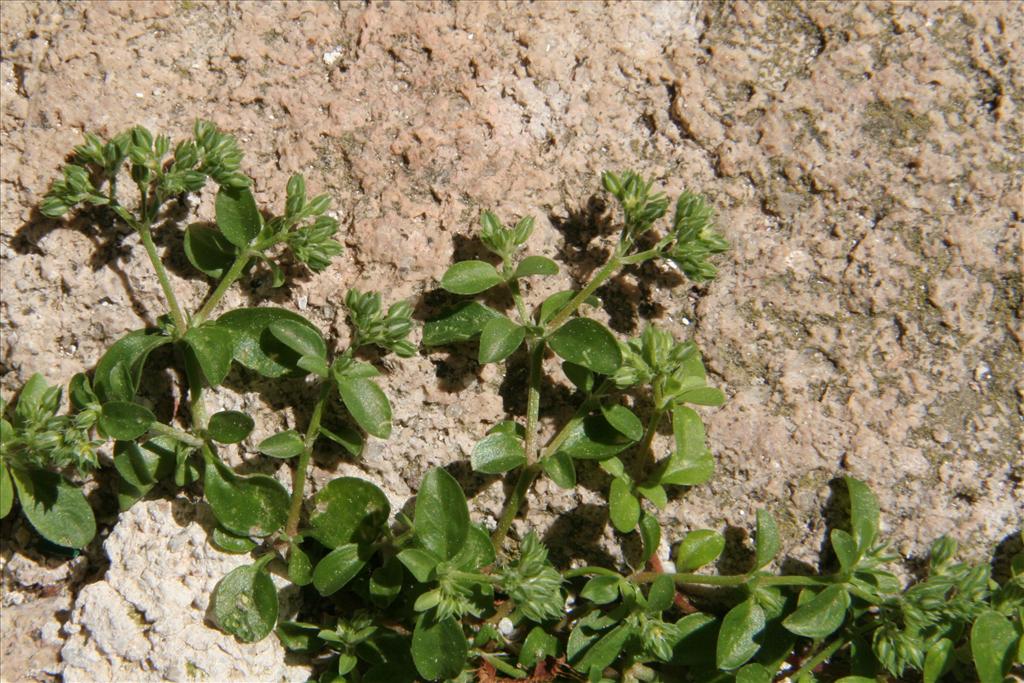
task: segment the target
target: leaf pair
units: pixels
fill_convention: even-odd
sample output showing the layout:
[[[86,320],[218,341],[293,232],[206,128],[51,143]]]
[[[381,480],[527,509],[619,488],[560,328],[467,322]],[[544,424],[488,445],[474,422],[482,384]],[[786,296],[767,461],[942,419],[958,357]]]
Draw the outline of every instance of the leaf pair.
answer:
[[[333,480],[313,497],[314,511],[310,516],[308,534],[331,551],[316,564],[311,577],[312,583],[322,595],[330,595],[341,589],[362,570],[373,553],[372,545],[383,532],[390,513],[390,504],[379,488],[364,480],[351,477],[343,477]]]

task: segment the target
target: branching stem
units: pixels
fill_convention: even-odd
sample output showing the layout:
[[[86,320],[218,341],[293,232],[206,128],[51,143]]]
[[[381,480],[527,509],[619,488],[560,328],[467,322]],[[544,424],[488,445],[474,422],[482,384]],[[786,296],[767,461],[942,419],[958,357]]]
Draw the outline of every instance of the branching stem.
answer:
[[[152,264],[168,304],[171,317],[174,323],[177,335],[183,335],[188,328],[185,317],[179,305],[170,282],[168,275],[158,254],[153,240],[149,223],[145,221],[136,227],[148,256]]]
[[[227,272],[222,277],[217,286],[203,305],[195,315],[192,322],[193,326],[197,326],[203,323],[214,310],[228,290],[241,275],[251,260],[252,254],[249,250],[245,250],[237,256]]]
[[[330,394],[330,384],[325,382],[321,384],[320,394],[311,417],[304,440],[304,447],[299,456],[293,475],[293,482],[289,513],[285,529],[286,536],[295,536],[298,532],[303,496],[309,463],[312,454],[313,446],[318,435],[321,421],[326,404]]]

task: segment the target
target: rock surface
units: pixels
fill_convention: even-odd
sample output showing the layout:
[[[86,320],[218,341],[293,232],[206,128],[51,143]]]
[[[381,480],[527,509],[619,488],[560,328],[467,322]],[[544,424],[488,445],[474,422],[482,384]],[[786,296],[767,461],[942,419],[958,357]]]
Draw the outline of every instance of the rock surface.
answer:
[[[602,289],[603,315],[622,336],[637,334],[647,318],[697,342],[728,404],[703,413],[719,468],[711,483],[674,494],[662,516],[669,542],[698,527],[751,531],[755,509],[768,507],[784,525],[785,553],[794,560],[816,562],[833,481],[846,473],[864,479],[879,495],[886,535],[906,559],[918,558],[937,535],[952,533],[974,558],[986,557],[1024,523],[1024,300],[1022,234],[1024,16],[1018,3],[535,3],[335,3],[7,2],[0,17],[0,131],[2,135],[0,379],[6,396],[37,370],[56,383],[93,364],[114,338],[153,322],[164,306],[137,239],[108,224],[50,221],[32,211],[84,129],[110,136],[137,122],[179,138],[202,116],[240,136],[260,204],[281,209],[287,174],[302,171],[312,192],[336,198],[347,251],[320,275],[293,268],[291,284],[276,291],[259,275],[228,295],[225,306],[275,304],[301,310],[343,344],[348,336],[341,300],[349,287],[382,289],[388,299],[410,298],[425,317],[434,311],[436,281],[453,259],[473,255],[477,217],[487,207],[507,219],[530,213],[538,218],[530,249],[565,263],[560,275],[527,291],[530,301],[581,282],[599,265],[605,243],[592,221],[605,211],[597,174],[606,169],[636,168],[675,193],[686,187],[709,195],[733,249],[719,260],[720,277],[706,286],[692,286],[664,267],[628,272]],[[69,679],[100,671],[129,681],[172,671],[172,654],[195,653],[196,672],[215,669],[222,654],[240,646],[205,626],[196,596],[239,558],[220,557],[190,534],[173,561],[158,530],[171,531],[166,502],[155,501],[119,520],[112,535],[166,558],[172,582],[160,589],[156,574],[127,577],[132,555],[120,550],[104,580],[81,589],[65,648]],[[396,424],[389,441],[372,441],[360,462],[339,464],[340,453],[324,457],[311,486],[351,471],[380,483],[397,507],[414,494],[427,468],[466,461],[474,442],[508,410],[523,411],[521,384],[453,349],[384,363]],[[544,529],[556,559],[617,551],[602,505],[608,480],[594,471],[572,495],[540,481],[531,513],[516,524]],[[219,405],[253,412],[260,430],[229,457],[287,480],[287,470],[254,455],[257,441],[280,427],[302,425],[303,386],[271,394],[236,383],[216,395]],[[159,247],[172,256],[174,285],[189,308],[201,300],[208,286],[184,261],[178,229],[158,230]],[[476,518],[492,522],[504,496],[499,480],[469,478]],[[217,669],[225,676],[289,676],[267,642],[253,670]],[[549,429],[565,415],[564,391],[553,387],[542,396]],[[7,656],[5,676],[25,679],[41,669]],[[657,436],[656,453],[670,448],[669,435]],[[181,655],[174,675],[191,676]],[[22,590],[5,568],[5,585]]]
[[[182,499],[141,501],[121,516],[103,545],[111,564],[103,580],[82,587],[69,620],[62,629],[67,638],[60,652],[65,664],[63,677],[66,682],[115,681],[305,681],[308,668],[286,664],[282,645],[273,636],[255,644],[244,644],[208,625],[206,618],[210,597],[218,581],[235,567],[252,562],[249,557],[222,553],[211,546],[206,537],[212,518],[200,507],[198,520],[194,501]]]

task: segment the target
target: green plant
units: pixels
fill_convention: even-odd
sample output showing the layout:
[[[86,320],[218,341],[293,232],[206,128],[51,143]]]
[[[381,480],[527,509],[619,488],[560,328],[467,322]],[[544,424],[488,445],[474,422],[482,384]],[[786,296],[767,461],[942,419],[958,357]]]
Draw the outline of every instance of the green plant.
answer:
[[[165,163],[170,144],[137,128],[106,143],[90,136],[43,204],[52,216],[84,203],[111,209],[141,236],[171,309],[156,330],[138,330],[117,341],[97,364],[90,381],[82,374],[71,383],[72,416],[56,417],[60,393],[35,377],[23,391],[11,424],[4,422],[3,466],[19,472],[51,470],[95,461],[91,430],[114,439],[121,507],[128,507],[165,478],[180,486],[200,483],[219,523],[210,541],[229,552],[254,553],[254,561],[224,576],[210,602],[218,626],[244,641],[259,640],[274,630],[287,649],[314,657],[321,681],[452,680],[726,681],[835,680],[857,683],[887,679],[1002,681],[1024,650],[1024,553],[1013,559],[1009,579],[996,583],[987,566],[957,563],[955,542],[943,537],[931,547],[927,576],[905,588],[885,566],[894,559],[879,540],[879,504],[863,482],[846,477],[835,493],[849,497],[849,525],[829,533],[835,571],[793,576],[768,571],[783,545],[770,513],[758,511],[753,559],[745,573],[725,575],[704,572],[724,551],[727,540],[714,530],[694,530],[676,542],[671,565],[656,555],[664,533],[657,515],[677,487],[705,483],[715,468],[697,406],[720,406],[725,394],[710,385],[697,347],[651,324],[626,343],[585,313],[599,288],[623,269],[650,261],[670,263],[697,283],[715,277],[710,258],[727,247],[703,198],[683,192],[663,233],[656,228],[670,202],[636,173],[604,174],[601,181],[621,206],[620,233],[607,261],[581,289],[559,292],[530,309],[521,280],[557,274],[558,264],[543,255],[520,255],[534,227],[530,217],[507,227],[492,212],[483,212],[480,239],[495,259],[458,262],[446,271],[440,286],[456,295],[473,296],[498,287],[509,295],[509,314],[475,300],[462,301],[423,326],[423,346],[434,347],[476,340],[479,363],[509,362],[521,348],[527,367],[525,416],[496,423],[473,448],[470,465],[482,475],[509,476],[514,482],[493,532],[473,520],[459,481],[442,468],[430,469],[421,483],[411,518],[399,512],[393,521],[388,499],[375,484],[357,477],[331,480],[302,506],[312,447],[321,435],[357,457],[365,434],[385,439],[390,433],[390,405],[374,379],[378,371],[355,354],[365,344],[410,357],[411,306],[401,302],[383,311],[380,296],[352,291],[345,297],[353,330],[351,347],[332,357],[315,326],[292,312],[270,308],[239,309],[210,318],[225,291],[254,264],[269,269],[278,285],[284,280],[274,247],[282,245],[309,268],[323,268],[338,250],[324,197],[307,201],[301,176],[289,180],[285,215],[266,219],[255,208],[233,139],[202,123]],[[558,567],[535,531],[509,538],[537,477],[546,476],[560,488],[576,488],[578,468],[599,468],[607,477],[608,518],[620,534],[636,534],[642,543],[639,555],[624,552],[620,566]],[[304,433],[287,430],[263,440],[257,449],[271,458],[296,459],[291,495],[270,476],[238,476],[217,457],[217,444],[241,442],[253,429],[252,418],[230,410],[207,416],[202,392],[223,382],[233,362],[269,378],[312,376],[318,394]],[[185,231],[186,256],[197,269],[218,281],[204,304],[190,316],[177,305],[149,233],[162,205],[185,191],[198,191],[208,177],[218,183],[216,226],[191,224]],[[191,418],[182,426],[161,422],[136,397],[151,351],[173,345],[186,378]],[[576,410],[549,439],[542,440],[540,396],[550,382],[544,361],[552,354],[561,360],[560,372],[575,388]],[[310,599],[293,619],[282,618],[269,570],[276,565]],[[133,212],[118,204],[115,179],[126,157],[142,200]],[[675,447],[666,455],[653,452],[654,435],[668,421]],[[4,513],[12,504],[11,485],[4,482]]]

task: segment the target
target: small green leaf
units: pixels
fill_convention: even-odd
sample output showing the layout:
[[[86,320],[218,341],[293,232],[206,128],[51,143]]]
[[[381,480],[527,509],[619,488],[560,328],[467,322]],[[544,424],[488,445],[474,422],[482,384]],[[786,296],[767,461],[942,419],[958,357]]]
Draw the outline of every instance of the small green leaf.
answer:
[[[400,552],[397,556],[399,560],[410,572],[418,582],[425,583],[431,580],[433,571],[441,560],[434,554],[425,550],[414,548],[409,548]]]
[[[667,506],[668,501],[667,494],[663,486],[656,484],[654,485],[640,485],[636,486],[637,493],[651,502],[661,511]]]
[[[725,543],[724,537],[717,531],[703,529],[690,532],[677,547],[675,560],[677,570],[681,572],[689,572],[713,562],[721,553],[724,549]]]
[[[631,490],[629,483],[619,478],[612,479],[609,497],[609,516],[616,529],[623,533],[627,533],[635,529],[639,521],[641,509],[640,502]]]
[[[320,651],[324,645],[324,641],[317,637],[322,628],[318,625],[301,622],[286,621],[278,624],[276,632],[283,646],[291,652],[296,652],[306,654],[312,654]]]
[[[210,417],[207,429],[209,435],[213,440],[223,444],[233,444],[242,441],[250,434],[254,427],[254,422],[251,417],[239,411],[228,410],[218,412]]]
[[[542,302],[538,310],[538,321],[541,325],[545,324],[552,318],[567,304],[571,301],[575,294],[574,290],[564,290],[551,295]]]
[[[184,248],[187,259],[198,270],[212,278],[220,279],[230,267],[236,256],[236,249],[224,236],[221,232],[211,225],[200,223],[194,223],[187,226],[184,237]]]
[[[216,197],[215,210],[217,226],[230,243],[241,248],[247,247],[258,234],[262,226],[262,220],[251,191],[246,188],[238,189],[222,186]]]
[[[442,317],[425,323],[423,329],[422,342],[424,346],[436,346],[468,341],[480,333],[489,321],[502,316],[502,314],[484,305],[474,301],[464,303],[445,313]]]
[[[121,510],[126,510],[150,491],[159,480],[169,477],[174,471],[178,451],[182,446],[171,437],[159,436],[140,444],[136,442],[122,441],[116,442],[114,448],[114,466],[120,476],[118,483],[118,501]]]
[[[570,427],[568,435],[559,450],[576,459],[585,459],[602,460],[612,457],[626,449],[633,443],[612,427],[602,415],[591,415]]]
[[[525,338],[525,328],[504,316],[490,320],[482,329],[480,337],[478,359],[481,364],[502,361],[511,355],[522,343]]]
[[[244,565],[233,570],[221,579],[214,590],[212,598],[212,613],[214,621],[222,630],[233,635],[243,642],[256,642],[267,636],[273,629],[278,617],[278,600],[276,590],[268,574],[256,565]]]
[[[477,260],[470,260],[457,263],[450,267],[444,275],[441,281],[441,288],[456,294],[469,295],[480,293],[504,281],[495,268],[491,264]]]
[[[80,411],[90,407],[92,404],[100,402],[92,388],[88,377],[83,373],[76,373],[69,382],[68,393],[69,400],[72,407],[75,411]]]
[[[769,511],[760,508],[756,514],[755,559],[754,570],[761,569],[770,563],[778,553],[781,546],[778,529],[774,518]]]
[[[204,479],[204,493],[217,520],[230,532],[244,536],[265,537],[280,529],[287,519],[289,504],[289,495],[280,483],[267,475],[238,476],[213,456],[206,464]]]
[[[824,638],[836,631],[843,623],[846,617],[846,612],[850,605],[850,597],[845,587],[841,585],[833,585],[824,589],[812,599],[802,604],[798,609],[783,620],[782,625],[793,634],[815,639]]]
[[[703,425],[698,414],[690,408],[675,405],[672,411],[673,432],[675,437],[676,451],[661,464],[657,480],[664,485],[696,485],[707,481],[714,472],[714,458],[705,445],[705,434]]]
[[[381,534],[390,514],[390,505],[386,496],[377,486],[360,478],[350,477],[340,477],[331,481],[313,497],[314,507],[309,519],[311,530],[310,535],[328,548],[335,548],[349,543],[364,544],[374,542]]]
[[[575,666],[579,670],[587,672],[593,676],[593,672],[600,672],[612,664],[621,652],[626,642],[633,633],[633,628],[626,624],[620,624],[607,633],[588,649],[586,653]]]
[[[517,266],[513,276],[515,278],[520,278],[537,275],[541,275],[548,276],[557,274],[559,270],[558,265],[552,260],[546,257],[534,255],[525,257]]]
[[[433,468],[425,476],[415,501],[414,525],[416,536],[425,549],[444,559],[450,559],[458,554],[466,540],[470,525],[468,507],[463,491],[456,480],[447,472],[440,468]]]
[[[395,557],[391,557],[371,573],[369,584],[369,593],[374,604],[379,607],[386,607],[392,603],[401,592],[404,575],[402,568],[403,564]]]
[[[736,674],[735,683],[772,683],[773,679],[772,673],[765,667],[759,664],[754,663],[743,666]]]
[[[665,574],[660,574],[651,585],[647,598],[647,610],[649,613],[658,614],[671,608],[673,604],[675,596],[675,584],[672,576]]]
[[[263,308],[243,308],[230,311],[219,318],[217,324],[227,329],[234,340],[234,359],[242,365],[268,378],[273,378],[304,373],[297,372],[298,362],[301,356],[278,339],[269,330],[270,325],[283,320],[292,321],[305,326],[319,334],[314,325],[300,315],[284,309],[265,307]]]
[[[930,647],[926,655],[922,672],[923,676],[923,683],[937,683],[951,668],[955,660],[953,642],[947,638],[941,638]]]
[[[210,536],[210,539],[213,545],[220,550],[232,554],[247,554],[258,545],[247,536],[241,536],[234,534],[219,526],[215,526]]]
[[[321,595],[328,596],[338,591],[360,572],[369,557],[369,552],[358,545],[353,543],[349,543],[337,547],[319,561],[313,571],[312,583]]]
[[[672,455],[664,461],[657,479],[662,485],[677,485],[694,486],[708,481],[713,474],[715,466],[714,459],[710,451],[705,449],[696,457]]]
[[[765,611],[750,598],[749,598],[731,609],[723,619],[716,648],[716,662],[719,669],[730,670],[739,668],[755,655],[760,648],[759,643],[754,640],[765,628]]]
[[[319,331],[306,323],[288,319],[282,319],[271,322],[268,327],[271,334],[287,347],[303,357],[311,357],[323,361],[326,357],[327,350],[325,341]]]
[[[14,498],[14,486],[10,474],[6,465],[0,462],[0,519],[6,517],[12,509]]]
[[[341,377],[337,380],[338,390],[343,402],[357,424],[368,433],[379,438],[387,438],[391,432],[391,420],[392,416],[391,407],[387,397],[377,384],[369,379]]]
[[[451,561],[452,566],[462,571],[475,571],[494,562],[496,558],[494,549],[487,531],[478,525],[471,524],[465,542],[457,555]]]
[[[644,512],[641,515],[639,523],[639,530],[643,544],[642,562],[645,563],[652,557],[657,550],[661,541],[661,529],[657,517]]]
[[[476,444],[471,455],[471,463],[474,470],[485,474],[500,474],[519,467],[525,463],[526,459],[522,441],[516,436],[503,433],[496,433],[487,436]]]
[[[412,638],[412,655],[416,669],[423,678],[432,681],[456,677],[462,670],[468,654],[468,642],[459,623],[451,618],[435,620],[430,612],[423,612],[417,619]]]
[[[340,445],[352,456],[357,457],[361,455],[364,444],[364,439],[361,433],[357,430],[347,425],[339,425],[332,429],[328,429],[325,425],[320,425],[319,430],[319,434]]]
[[[525,438],[525,427],[514,420],[504,420],[497,423],[487,431],[487,435],[501,433],[517,436],[521,440]]]
[[[605,418],[612,427],[632,441],[638,441],[643,438],[644,432],[644,426],[638,417],[628,408],[618,404],[608,406],[602,404],[601,411]]]
[[[979,615],[971,628],[970,637],[971,652],[980,683],[1002,683],[1013,662],[1015,646],[1019,637],[1011,621],[994,610],[986,610]]]
[[[222,382],[229,372],[231,363],[234,353],[234,340],[230,331],[215,324],[206,324],[188,330],[183,338],[189,348],[195,356],[204,375],[211,386],[217,386]]]
[[[859,558],[855,542],[849,533],[840,529],[832,529],[830,535],[831,545],[840,564],[841,569],[845,572],[853,572]]]
[[[697,612],[681,618],[676,624],[679,638],[674,648],[673,663],[690,666],[699,665],[713,667],[715,662],[716,652],[716,643],[719,631],[719,622],[715,617],[701,612]]]
[[[611,375],[619,368],[622,362],[621,350],[614,336],[601,324],[587,318],[574,318],[566,323],[548,337],[548,343],[552,350],[563,359],[585,367],[603,375]]]
[[[576,476],[575,467],[572,458],[566,453],[560,450],[554,454],[542,460],[541,464],[544,471],[553,482],[562,489],[571,489],[575,488],[576,482]]]
[[[294,540],[289,544],[288,557],[288,578],[294,584],[300,586],[305,586],[313,583],[313,569],[312,562],[308,554],[301,546],[301,540]]]
[[[581,597],[596,604],[608,604],[618,599],[619,595],[619,588],[622,578],[618,576],[614,576],[599,575],[590,579],[585,585],[580,594]]]
[[[94,515],[85,497],[79,488],[74,486],[58,473],[37,469],[12,468],[10,472],[13,478],[23,514],[40,535],[58,546],[80,549],[85,547],[95,535],[96,527]]]
[[[93,387],[101,401],[129,401],[133,399],[138,388],[143,367],[150,353],[157,348],[171,342],[171,337],[145,330],[137,330],[127,334],[110,346],[97,363],[93,376]]]
[[[133,440],[145,434],[156,420],[155,416],[146,408],[140,405],[125,401],[112,401],[103,405],[102,412],[99,419],[99,425],[105,434],[114,439],[121,440]]]
[[[706,436],[704,427],[699,415],[693,409],[681,406],[677,406],[672,409],[672,417],[673,433],[675,440],[676,454],[682,456],[696,456],[706,451]]]
[[[535,626],[528,634],[524,640],[519,654],[518,665],[529,669],[549,657],[554,657],[558,655],[558,641],[553,635],[549,634],[540,626]]]
[[[851,511],[851,534],[857,548],[858,558],[872,547],[878,534],[879,522],[879,509],[878,502],[874,495],[864,483],[851,477],[844,477],[850,495]]]
[[[724,404],[726,399],[725,394],[720,389],[709,387],[700,387],[684,391],[675,397],[674,401],[680,403],[688,403],[705,406],[720,406]]]
[[[582,366],[567,361],[562,364],[563,372],[576,387],[588,394],[593,391],[595,383],[595,376],[592,371]]]
[[[294,457],[302,453],[305,449],[303,437],[293,430],[288,430],[269,437],[260,442],[258,449],[261,453],[275,458],[286,459]]]

